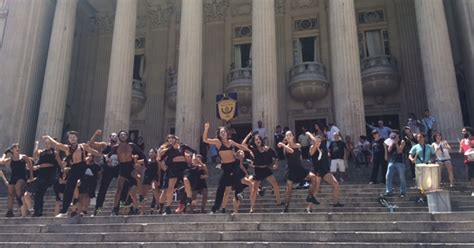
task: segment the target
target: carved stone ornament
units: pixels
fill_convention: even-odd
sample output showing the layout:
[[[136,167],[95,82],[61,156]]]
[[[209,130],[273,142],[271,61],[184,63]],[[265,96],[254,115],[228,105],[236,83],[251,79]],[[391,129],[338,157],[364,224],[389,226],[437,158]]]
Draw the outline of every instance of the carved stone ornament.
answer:
[[[223,21],[224,20],[226,15],[226,11],[229,5],[229,0],[205,0],[203,5],[205,20],[207,22],[219,21]]]
[[[113,30],[115,15],[113,12],[100,12],[95,15],[91,20],[95,28],[95,32],[100,33],[109,33],[113,31]]]
[[[238,4],[232,5],[231,10],[232,16],[250,16],[252,13],[252,7],[250,3],[240,3],[242,4]]]
[[[285,0],[275,0],[275,14],[277,15],[281,15],[285,14]]]
[[[149,3],[150,5],[148,13],[148,17],[150,21],[151,28],[154,29],[162,27],[166,27],[169,23],[174,10],[174,6],[173,2],[169,1],[165,2],[166,3],[155,5],[151,5],[150,2]]]

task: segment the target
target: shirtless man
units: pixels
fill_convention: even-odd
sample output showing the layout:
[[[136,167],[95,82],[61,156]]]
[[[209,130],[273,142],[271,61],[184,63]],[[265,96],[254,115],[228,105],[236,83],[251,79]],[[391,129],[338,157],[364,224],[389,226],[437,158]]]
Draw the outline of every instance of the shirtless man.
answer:
[[[127,180],[130,186],[131,197],[133,202],[134,210],[138,208],[138,200],[135,193],[137,182],[135,178],[132,174],[135,168],[135,160],[133,154],[138,155],[139,159],[143,159],[145,164],[148,164],[148,160],[143,152],[136,144],[128,142],[128,133],[125,131],[120,131],[118,134],[120,143],[114,146],[108,156],[109,158],[116,154],[118,158],[119,177],[118,178],[117,189],[114,200],[114,208],[112,214],[117,216],[119,212],[119,207],[122,191],[124,187],[124,184]]]
[[[74,191],[76,187],[77,181],[83,176],[86,169],[87,169],[86,162],[86,152],[90,153],[96,156],[100,156],[102,155],[88,145],[83,143],[78,143],[78,132],[74,131],[69,131],[67,134],[68,144],[63,144],[58,142],[49,136],[43,136],[43,139],[47,139],[53,144],[53,148],[58,151],[62,151],[66,153],[66,156],[71,156],[71,168],[68,173],[68,177],[66,183],[63,200],[62,208],[60,212],[56,217],[66,217],[70,205],[73,198]]]

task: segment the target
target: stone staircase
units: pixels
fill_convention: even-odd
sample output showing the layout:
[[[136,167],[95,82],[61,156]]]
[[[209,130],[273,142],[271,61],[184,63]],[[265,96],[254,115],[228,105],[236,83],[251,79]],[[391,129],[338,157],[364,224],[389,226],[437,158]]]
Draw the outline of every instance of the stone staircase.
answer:
[[[306,190],[294,190],[289,214],[281,214],[282,207],[276,205],[270,189],[264,197],[258,197],[256,213],[248,214],[249,209],[248,190],[241,207],[241,213],[235,215],[225,214],[173,214],[169,216],[150,215],[140,216],[110,216],[113,198],[113,191],[107,195],[103,216],[95,217],[53,218],[54,197],[47,195],[45,205],[45,217],[37,218],[0,218],[0,247],[60,247],[64,246],[77,247],[383,247],[474,247],[474,199],[466,183],[459,183],[451,192],[451,199],[454,213],[429,214],[426,204],[415,203],[419,193],[412,187],[405,198],[395,196],[387,199],[398,207],[392,214],[376,200],[383,191],[383,185],[351,184],[341,184],[341,202],[346,205],[341,208],[333,208],[331,200],[331,188],[327,185],[323,185],[318,195],[321,205],[313,207],[313,213],[308,214],[304,212],[305,204]],[[208,208],[213,204],[215,189],[210,189]],[[6,209],[6,198],[0,198],[1,209]],[[232,209],[232,203],[229,198],[228,211]],[[282,186],[281,191],[283,197],[284,191]]]

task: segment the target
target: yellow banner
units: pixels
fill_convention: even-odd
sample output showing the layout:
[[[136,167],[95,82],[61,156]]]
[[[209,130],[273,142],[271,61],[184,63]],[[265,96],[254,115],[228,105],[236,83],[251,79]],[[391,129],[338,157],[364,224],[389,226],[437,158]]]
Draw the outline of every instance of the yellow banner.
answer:
[[[219,114],[221,119],[227,121],[231,120],[235,117],[236,109],[236,105],[237,101],[233,99],[229,98],[224,98],[224,99],[218,102],[218,108]]]

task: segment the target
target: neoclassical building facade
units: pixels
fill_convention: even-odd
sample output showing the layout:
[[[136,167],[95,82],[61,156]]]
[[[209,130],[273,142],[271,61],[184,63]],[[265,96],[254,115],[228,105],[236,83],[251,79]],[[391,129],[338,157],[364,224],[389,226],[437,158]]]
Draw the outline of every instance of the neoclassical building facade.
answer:
[[[325,123],[334,122],[348,135],[355,137],[366,132],[366,122],[383,119],[393,127],[403,126],[410,112],[420,117],[426,108],[437,118],[438,126],[450,140],[455,140],[463,124],[474,124],[474,1],[468,0],[160,0],[0,0],[0,146],[4,147],[13,142],[18,142],[30,150],[34,140],[45,134],[63,137],[66,130],[78,130],[85,141],[96,129],[104,129],[105,133],[121,130],[131,130],[144,138],[148,147],[161,143],[166,133],[175,132],[187,143],[197,145],[205,120],[215,127],[222,124],[216,117],[216,94],[238,92],[238,117],[231,123],[241,134],[261,120],[271,133],[277,124],[295,129],[318,122]]]

